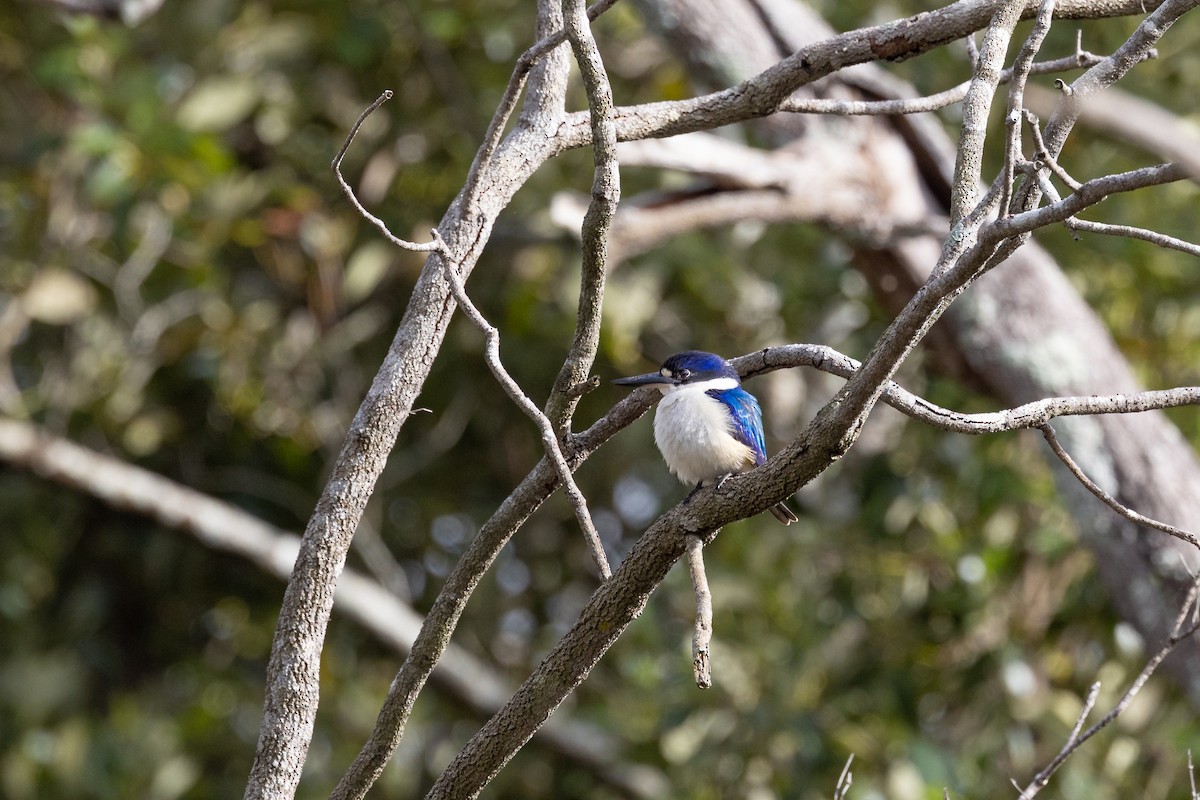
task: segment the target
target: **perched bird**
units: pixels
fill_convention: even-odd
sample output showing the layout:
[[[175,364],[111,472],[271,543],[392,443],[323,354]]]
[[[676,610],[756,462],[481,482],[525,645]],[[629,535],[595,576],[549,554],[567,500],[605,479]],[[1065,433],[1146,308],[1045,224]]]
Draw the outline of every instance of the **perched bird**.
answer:
[[[738,373],[721,356],[701,351],[685,351],[669,357],[657,372],[614,380],[616,384],[628,386],[654,385],[664,396],[658,406],[654,421],[655,442],[669,468],[682,482],[695,485],[693,493],[702,486],[714,483],[719,485],[731,474],[744,472],[766,461],[761,409],[755,397],[742,388]],[[799,519],[783,502],[768,509],[785,526]]]

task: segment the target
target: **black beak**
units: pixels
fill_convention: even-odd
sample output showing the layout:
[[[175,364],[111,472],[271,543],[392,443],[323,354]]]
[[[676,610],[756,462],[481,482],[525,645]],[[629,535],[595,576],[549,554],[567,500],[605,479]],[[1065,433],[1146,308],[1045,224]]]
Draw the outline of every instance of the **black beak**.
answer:
[[[635,376],[617,379],[612,382],[615,384],[629,386],[656,385],[673,385],[678,382],[672,378],[664,377],[661,373],[656,372]]]

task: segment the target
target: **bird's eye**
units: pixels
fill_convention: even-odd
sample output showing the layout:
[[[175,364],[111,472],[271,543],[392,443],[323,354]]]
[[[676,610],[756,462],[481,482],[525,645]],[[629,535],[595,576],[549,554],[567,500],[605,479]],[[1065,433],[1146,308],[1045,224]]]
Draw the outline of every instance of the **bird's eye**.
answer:
[[[688,380],[691,376],[691,371],[687,369],[682,369],[677,372],[677,379],[684,381]]]

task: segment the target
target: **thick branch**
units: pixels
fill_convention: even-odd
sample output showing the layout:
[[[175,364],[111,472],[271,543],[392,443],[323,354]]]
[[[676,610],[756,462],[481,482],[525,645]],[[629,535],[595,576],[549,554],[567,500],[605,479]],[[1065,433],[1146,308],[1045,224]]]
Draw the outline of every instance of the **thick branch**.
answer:
[[[735,87],[682,101],[669,101],[617,108],[614,113],[619,140],[665,137],[698,130],[705,130],[774,114],[794,91],[845,67],[882,60],[897,61],[917,56],[987,27],[996,7],[995,0],[962,0],[944,8],[896,21],[840,34],[805,47]],[[1056,18],[1099,18],[1143,13],[1158,4],[1133,0],[1073,0],[1057,3]],[[556,146],[566,150],[586,145],[590,138],[586,114],[569,114]],[[1025,0],[1022,17],[1033,16],[1037,7],[1037,0]]]
[[[953,180],[950,212],[951,228],[961,225],[975,204],[979,191],[984,143],[986,136],[989,111],[998,85],[1012,32],[1019,20],[1024,4],[1023,0],[1008,0],[996,10],[991,23],[986,30],[976,63],[974,75],[963,103],[963,116]]]
[[[245,795],[248,800],[264,798],[287,800],[294,795],[310,742],[319,699],[319,663],[337,578],[342,570],[352,536],[398,434],[409,414],[443,340],[454,306],[439,255],[434,252],[427,261],[388,354],[353,421],[301,541],[300,553],[284,596],[268,664],[262,725]],[[520,157],[494,161],[504,166],[491,174],[488,193],[477,197],[461,192],[438,226],[450,248],[461,255],[460,267],[464,278],[477,261],[495,216],[547,155],[547,133],[538,125],[548,125],[565,92],[566,62],[551,51],[531,76],[535,90],[528,93],[527,104],[530,122],[515,129],[506,142]],[[561,27],[551,6],[539,16],[539,28],[546,33]],[[466,214],[464,209],[479,209],[479,213]]]

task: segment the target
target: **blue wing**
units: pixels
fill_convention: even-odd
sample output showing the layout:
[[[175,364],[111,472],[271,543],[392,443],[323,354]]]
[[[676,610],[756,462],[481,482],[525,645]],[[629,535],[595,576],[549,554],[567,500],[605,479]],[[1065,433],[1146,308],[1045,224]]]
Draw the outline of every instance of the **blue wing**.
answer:
[[[726,406],[732,419],[734,436],[753,451],[756,465],[761,465],[767,460],[766,456],[761,409],[755,397],[740,387],[729,389],[715,389],[705,392]]]

